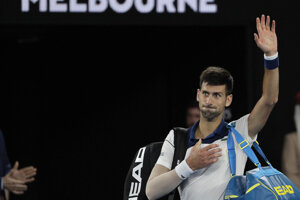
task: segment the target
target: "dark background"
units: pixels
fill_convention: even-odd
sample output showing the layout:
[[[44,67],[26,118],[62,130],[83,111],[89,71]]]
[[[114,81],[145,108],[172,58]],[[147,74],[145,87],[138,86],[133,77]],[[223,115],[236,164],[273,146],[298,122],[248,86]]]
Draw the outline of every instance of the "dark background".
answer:
[[[183,20],[179,25],[166,21],[164,25],[155,22],[146,25],[133,23],[108,25],[100,24],[44,23],[40,22],[26,23],[9,22],[2,16],[0,44],[3,50],[1,54],[0,82],[1,100],[0,105],[1,117],[0,124],[3,131],[10,160],[12,165],[17,159],[22,167],[30,165],[37,167],[38,173],[35,182],[30,184],[28,192],[22,196],[12,196],[13,199],[89,199],[109,197],[109,199],[122,199],[124,180],[135,153],[142,146],[155,141],[162,141],[173,126],[184,126],[185,107],[189,101],[195,98],[200,74],[207,66],[216,65],[224,67],[231,71],[235,79],[234,98],[231,108],[234,120],[250,112],[261,94],[263,70],[263,54],[256,46],[252,36],[255,31],[255,17],[264,12],[277,20],[277,34],[279,42],[280,66],[280,90],[279,101],[272,113],[267,124],[259,134],[258,139],[264,151],[275,168],[281,170],[281,153],[284,134],[295,130],[293,119],[293,113],[296,92],[300,90],[299,78],[300,70],[298,65],[299,31],[297,17],[288,18],[292,13],[276,10],[267,13],[270,9],[259,9],[255,7],[252,13],[228,23],[233,16],[223,14],[226,22],[222,25],[219,16],[210,22],[198,23],[196,18],[185,25]]]

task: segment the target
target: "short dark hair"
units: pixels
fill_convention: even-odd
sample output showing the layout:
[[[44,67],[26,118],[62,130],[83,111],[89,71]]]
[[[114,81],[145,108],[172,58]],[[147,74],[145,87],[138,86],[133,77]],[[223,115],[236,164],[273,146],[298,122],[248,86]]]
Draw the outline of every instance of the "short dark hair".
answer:
[[[226,85],[226,95],[228,95],[232,93],[233,89],[233,78],[229,71],[221,67],[211,66],[209,67],[208,67],[201,73],[200,78],[200,86],[199,84],[200,90],[204,81],[208,83],[208,85],[215,85],[213,86],[220,85]]]

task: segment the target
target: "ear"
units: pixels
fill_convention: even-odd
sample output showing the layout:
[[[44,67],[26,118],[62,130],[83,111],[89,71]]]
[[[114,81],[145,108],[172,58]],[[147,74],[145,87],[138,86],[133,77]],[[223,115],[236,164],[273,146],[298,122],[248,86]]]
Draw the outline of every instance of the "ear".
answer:
[[[197,92],[196,99],[198,103],[200,99],[200,89],[197,89]]]
[[[229,107],[230,106],[232,102],[233,96],[232,94],[228,95],[226,97],[226,107]]]

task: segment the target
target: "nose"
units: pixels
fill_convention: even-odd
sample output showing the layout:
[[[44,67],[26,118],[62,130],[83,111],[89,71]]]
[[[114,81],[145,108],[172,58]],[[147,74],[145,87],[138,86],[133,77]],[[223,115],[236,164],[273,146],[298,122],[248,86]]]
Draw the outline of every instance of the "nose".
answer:
[[[210,94],[207,98],[206,96],[205,103],[208,105],[210,105],[212,100],[211,101],[211,96]]]

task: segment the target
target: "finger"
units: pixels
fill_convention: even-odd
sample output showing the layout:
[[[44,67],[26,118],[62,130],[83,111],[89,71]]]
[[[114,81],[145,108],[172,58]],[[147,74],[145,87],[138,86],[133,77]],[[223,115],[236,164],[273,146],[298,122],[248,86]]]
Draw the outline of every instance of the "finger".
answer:
[[[212,155],[212,159],[217,158],[222,156],[222,153],[216,153]]]
[[[33,173],[27,174],[25,176],[26,178],[30,178],[34,176],[36,176],[37,173],[35,172],[31,172]]]
[[[10,184],[14,185],[21,184],[25,184],[25,181],[23,180],[12,178],[10,178],[9,181]]]
[[[33,168],[27,168],[29,169],[25,169],[19,170],[19,171],[25,174],[29,174],[36,173],[37,170]]]
[[[11,190],[22,192],[28,191],[27,190],[27,189],[13,188]]]
[[[276,23],[274,19],[272,22],[272,26],[271,31],[275,33],[275,27]]]
[[[267,16],[266,23],[266,29],[269,30],[270,30],[270,16]]]
[[[24,191],[20,191],[15,190],[11,191],[11,192],[17,195],[25,194],[24,193]]]
[[[28,178],[30,179],[26,179],[25,183],[30,183],[34,181],[36,179],[32,178]]]
[[[19,162],[17,161],[16,161],[13,167],[13,169],[17,170],[19,166]]]
[[[203,148],[202,149],[202,150],[207,151],[211,149],[215,148],[219,146],[218,144],[211,144]]]
[[[256,42],[259,38],[257,34],[255,32],[254,34],[254,39]]]
[[[196,143],[194,148],[199,149],[201,144],[202,144],[202,139],[198,139],[200,140]]]
[[[207,165],[212,164],[218,161],[218,158],[213,158],[215,159],[211,159],[206,163],[209,164]]]
[[[20,171],[30,171],[36,169],[32,166],[28,166],[28,167],[21,168]]]
[[[266,15],[262,14],[261,19],[261,25],[263,31],[266,27],[265,26],[265,16]]]
[[[256,26],[258,34],[260,34],[261,30],[262,32],[260,20],[257,16],[256,21]]]
[[[12,190],[22,191],[26,191],[27,189],[27,185],[23,184],[15,184],[10,187],[11,189],[12,187]]]
[[[26,191],[28,187],[27,185],[23,184],[17,184],[16,187],[17,191],[18,190]]]
[[[222,149],[220,148],[217,148],[207,151],[207,155],[210,156],[222,151]]]
[[[254,34],[254,39],[258,47],[259,45],[260,47],[260,41],[258,36],[255,32]]]
[[[20,170],[25,170],[23,171],[30,170],[34,170],[32,169],[36,170],[36,168],[32,166],[28,166],[28,167],[21,168]]]

